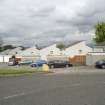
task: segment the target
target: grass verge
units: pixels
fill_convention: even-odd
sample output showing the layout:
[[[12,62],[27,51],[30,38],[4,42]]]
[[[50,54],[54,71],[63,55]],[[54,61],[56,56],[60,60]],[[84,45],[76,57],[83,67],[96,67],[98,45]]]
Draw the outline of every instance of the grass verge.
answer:
[[[41,68],[37,68],[23,67],[13,67],[9,68],[0,68],[0,77],[7,76],[15,76],[28,75],[38,73],[52,73],[50,71],[48,72],[44,72]]]

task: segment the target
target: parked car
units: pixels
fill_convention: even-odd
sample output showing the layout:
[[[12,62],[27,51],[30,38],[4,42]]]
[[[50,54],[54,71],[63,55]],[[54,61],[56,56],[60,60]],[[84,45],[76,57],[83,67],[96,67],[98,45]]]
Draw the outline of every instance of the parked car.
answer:
[[[13,58],[10,58],[8,64],[8,66],[14,66],[18,65],[18,60]]]
[[[96,67],[99,68],[105,69],[105,60],[99,60],[101,61],[97,61],[95,64]]]
[[[69,67],[72,67],[73,65],[68,61],[58,60],[54,60],[56,61],[49,61],[48,64],[50,68],[62,68],[67,67],[65,68]]]
[[[8,66],[14,66],[18,65],[18,61],[14,60],[15,61],[10,61],[8,62]]]
[[[27,60],[19,62],[18,66],[19,65],[29,65],[34,62],[31,60]]]
[[[31,67],[38,67],[44,65],[42,64],[47,64],[47,61],[43,60],[38,60],[34,62],[31,64]]]

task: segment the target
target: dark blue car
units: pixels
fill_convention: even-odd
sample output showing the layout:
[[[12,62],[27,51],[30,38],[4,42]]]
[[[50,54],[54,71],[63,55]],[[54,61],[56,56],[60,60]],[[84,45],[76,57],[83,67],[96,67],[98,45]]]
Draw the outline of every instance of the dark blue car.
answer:
[[[99,68],[105,69],[105,60],[99,60],[101,61],[97,61],[95,65],[98,69]]]
[[[39,67],[43,65],[43,64],[47,64],[47,61],[43,60],[38,60],[34,62],[31,64],[31,67]]]

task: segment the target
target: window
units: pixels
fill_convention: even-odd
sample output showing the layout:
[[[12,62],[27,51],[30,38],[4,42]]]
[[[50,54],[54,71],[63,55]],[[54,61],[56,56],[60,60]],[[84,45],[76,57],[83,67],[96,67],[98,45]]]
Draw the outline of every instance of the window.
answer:
[[[55,52],[51,51],[50,50],[50,54],[53,54]]]
[[[79,53],[82,53],[82,50],[79,50]]]

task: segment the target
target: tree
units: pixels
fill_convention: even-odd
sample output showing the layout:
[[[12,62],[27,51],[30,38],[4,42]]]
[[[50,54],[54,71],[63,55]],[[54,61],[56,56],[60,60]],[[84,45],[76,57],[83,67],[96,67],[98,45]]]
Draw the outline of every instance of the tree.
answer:
[[[95,29],[96,30],[95,33],[95,38],[94,39],[96,43],[100,43],[105,42],[105,23],[103,22],[96,24]]]
[[[17,48],[11,45],[6,45],[4,46],[3,47],[4,50],[12,49]]]
[[[0,48],[3,44],[3,41],[1,37],[0,38]]]
[[[3,49],[2,44],[3,46],[3,41],[1,37],[0,38],[0,53]]]
[[[65,49],[65,45],[63,43],[59,43],[58,45],[57,43],[57,49],[58,47],[61,51]]]
[[[14,60],[16,58],[14,54],[12,57]]]

